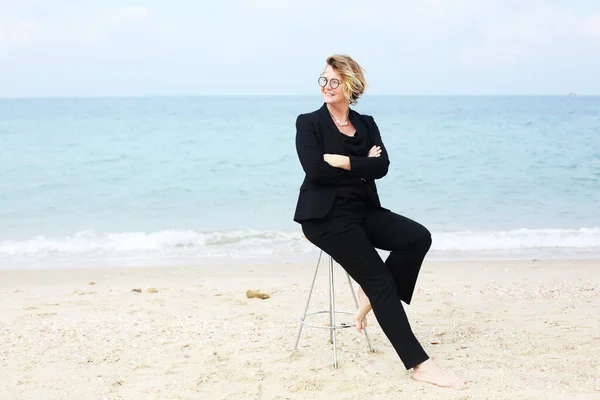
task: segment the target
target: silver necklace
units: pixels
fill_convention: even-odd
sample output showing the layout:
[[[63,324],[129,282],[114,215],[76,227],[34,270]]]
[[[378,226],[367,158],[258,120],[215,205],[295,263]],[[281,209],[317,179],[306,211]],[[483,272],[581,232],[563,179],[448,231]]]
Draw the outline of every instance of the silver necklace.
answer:
[[[335,122],[338,126],[347,126],[348,124],[349,110],[348,108],[345,121],[342,122],[340,119],[336,119],[331,112],[329,112],[331,117]]]

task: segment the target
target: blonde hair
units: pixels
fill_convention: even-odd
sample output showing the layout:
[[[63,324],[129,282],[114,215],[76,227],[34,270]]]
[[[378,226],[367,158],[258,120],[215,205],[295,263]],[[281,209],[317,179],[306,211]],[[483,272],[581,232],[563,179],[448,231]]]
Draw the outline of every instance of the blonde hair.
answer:
[[[364,92],[367,86],[366,81],[363,74],[365,71],[357,62],[347,55],[334,54],[326,59],[326,63],[339,73],[343,80],[342,84],[344,96],[352,104],[356,104],[358,99]]]

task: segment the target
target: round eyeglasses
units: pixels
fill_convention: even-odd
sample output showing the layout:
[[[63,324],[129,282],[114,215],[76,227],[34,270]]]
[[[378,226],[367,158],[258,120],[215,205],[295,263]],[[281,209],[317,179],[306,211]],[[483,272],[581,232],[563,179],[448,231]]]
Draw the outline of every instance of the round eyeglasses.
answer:
[[[321,76],[320,78],[319,76],[318,82],[321,87],[326,87],[329,81],[329,83],[331,88],[334,89],[338,88],[340,84],[340,81],[338,80],[339,79],[333,78],[329,80],[325,77]]]

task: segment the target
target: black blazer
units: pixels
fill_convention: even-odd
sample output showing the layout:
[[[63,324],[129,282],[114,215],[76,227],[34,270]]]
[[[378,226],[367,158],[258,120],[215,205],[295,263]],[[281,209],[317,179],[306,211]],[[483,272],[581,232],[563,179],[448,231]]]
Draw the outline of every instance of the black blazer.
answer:
[[[333,167],[323,160],[323,155],[327,153],[332,154],[348,155],[342,141],[341,134],[331,117],[325,103],[321,108],[313,112],[299,115],[296,121],[296,148],[299,160],[305,173],[305,177],[301,185],[294,217],[294,221],[299,222],[309,219],[320,219],[325,217],[331,209],[336,195],[336,188],[341,185],[348,184],[356,184],[357,179],[362,178],[365,182],[369,197],[377,206],[381,207],[375,180],[383,177],[387,174],[390,162],[377,126],[372,116],[362,115],[351,109],[349,113],[350,120],[359,134],[367,135],[369,143],[368,149],[375,145],[381,146],[381,155],[377,157],[362,157],[350,156],[351,171],[347,171],[340,168]]]

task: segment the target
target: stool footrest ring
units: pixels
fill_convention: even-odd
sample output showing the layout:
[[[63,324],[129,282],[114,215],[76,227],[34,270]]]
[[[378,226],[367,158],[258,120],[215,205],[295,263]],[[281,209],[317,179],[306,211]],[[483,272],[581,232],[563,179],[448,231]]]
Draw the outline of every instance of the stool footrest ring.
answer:
[[[345,324],[333,326],[327,325],[318,325],[310,323],[305,320],[308,316],[312,315],[321,314],[330,314],[330,311],[324,310],[325,311],[320,311],[309,313],[307,313],[305,318],[299,317],[300,322],[304,325],[315,328],[332,330],[333,329],[341,329],[353,327],[355,325],[349,324]],[[354,315],[354,313],[345,311],[335,311],[335,314],[341,314]]]

